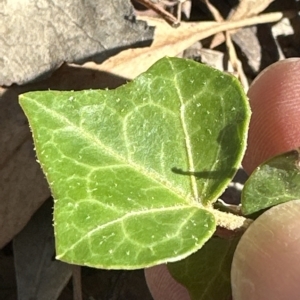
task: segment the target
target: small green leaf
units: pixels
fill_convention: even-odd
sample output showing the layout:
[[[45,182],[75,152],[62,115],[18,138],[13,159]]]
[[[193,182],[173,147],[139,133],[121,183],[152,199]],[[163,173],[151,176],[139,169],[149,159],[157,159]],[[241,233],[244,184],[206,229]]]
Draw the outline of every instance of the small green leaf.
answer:
[[[244,215],[248,215],[281,203],[297,199],[300,199],[300,176],[299,155],[298,151],[292,151],[275,157],[260,165],[251,175],[245,184],[242,194],[242,211]]]
[[[188,291],[192,300],[222,300],[231,299],[231,284],[230,279],[231,265],[234,252],[240,238],[236,237],[231,239],[226,239],[215,237],[213,237],[198,251],[185,259],[178,262],[168,264],[168,268],[172,276],[180,283],[187,288]]]
[[[56,92],[52,91],[29,93],[22,96],[20,102],[29,120],[34,138],[37,154],[56,200],[54,214],[57,255],[59,259],[72,263],[104,268],[124,268],[129,269],[146,267],[160,263],[179,260],[198,250],[210,237],[217,226],[210,205],[222,192],[234,174],[243,154],[249,117],[249,107],[241,87],[235,78],[204,65],[188,60],[173,58],[164,58],[135,80],[115,90],[108,91],[96,90],[73,92]]]

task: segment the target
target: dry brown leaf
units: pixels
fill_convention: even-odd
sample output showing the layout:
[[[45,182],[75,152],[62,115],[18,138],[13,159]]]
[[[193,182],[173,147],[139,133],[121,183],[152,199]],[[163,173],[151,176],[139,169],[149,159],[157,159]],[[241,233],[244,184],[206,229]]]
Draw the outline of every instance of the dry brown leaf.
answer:
[[[230,31],[226,31],[225,34],[226,43],[229,59],[232,66],[233,66],[234,72],[237,77],[241,82],[243,86],[246,91],[248,90],[248,82],[243,70],[242,65],[237,56],[235,48],[233,43],[232,43]],[[223,22],[224,20],[220,13],[219,12],[209,1],[210,0],[205,0],[205,2],[207,6],[217,22]],[[221,34],[217,34],[214,38],[220,38],[217,36]]]
[[[213,16],[215,21],[219,22],[223,22],[224,20],[222,16],[216,7],[209,2],[209,0],[204,0],[209,10]]]
[[[222,16],[219,12],[217,8],[208,1],[210,0],[204,0],[209,10],[213,16],[216,22],[223,22],[224,20]],[[217,33],[213,38],[210,45],[210,49],[212,49],[223,43],[225,41],[225,37],[223,32],[219,32],[221,33]]]
[[[177,18],[167,11],[166,11],[161,3],[151,0],[135,0],[140,3],[149,9],[153,10],[155,12],[159,15],[168,23],[173,27],[177,28],[180,24],[180,22]]]
[[[86,62],[92,58],[100,62],[123,49],[140,45],[150,44],[153,37],[153,28],[145,26],[144,22],[135,22],[132,7],[129,0],[117,0],[110,1],[102,0],[88,0],[80,1],[76,0],[62,1],[37,0],[23,1],[6,1],[0,0],[0,85],[9,86],[14,83],[21,84],[39,80],[47,77],[65,61],[70,62]]]
[[[191,0],[187,0],[183,2],[181,6],[181,11],[183,14],[184,16],[185,14],[186,19],[190,19],[191,12],[192,6],[192,2]]]
[[[217,47],[222,44],[225,40],[225,36],[223,32],[221,33],[217,33],[213,38],[210,44],[209,48],[212,49],[216,48]]]
[[[234,21],[239,20],[253,16],[257,15],[268,7],[270,3],[274,1],[275,0],[240,0],[240,2],[236,8],[236,9],[232,10],[232,12],[228,18],[227,20],[230,21]],[[223,43],[225,40],[225,36],[220,34],[217,34],[213,39],[210,46],[211,49],[216,47]],[[213,13],[210,6],[212,7],[211,3],[209,7],[209,4],[208,7],[209,9],[212,13],[215,18],[216,18],[214,13]],[[206,4],[209,0],[205,0]],[[236,31],[232,31],[231,34],[232,34]]]
[[[209,65],[219,70],[224,72],[225,71],[231,73],[235,72],[234,71],[230,61],[228,59],[228,55],[220,51],[204,48],[202,48],[197,51],[198,55],[200,55],[201,59],[201,62]]]
[[[36,161],[35,154],[33,150],[33,144],[27,121],[18,103],[18,94],[12,90],[8,91],[0,88],[0,142],[1,146],[0,167],[0,248],[10,241],[14,235],[20,231],[28,221],[32,215],[47,198],[50,194],[49,188],[39,165]]]
[[[223,22],[224,20],[222,16],[219,12],[209,1],[210,0],[205,0],[205,2],[207,6],[214,18],[216,22]],[[223,43],[225,39],[224,33],[222,32],[218,33],[213,37],[213,38],[210,45],[210,49],[212,49]]]
[[[247,92],[249,87],[248,81],[245,74],[241,63],[237,56],[234,45],[233,44],[231,39],[230,32],[227,31],[226,34],[226,45],[228,50],[228,54],[230,59],[230,61],[236,73],[237,78],[238,78],[243,86],[245,91]]]
[[[230,16],[228,20],[240,20],[240,19],[249,17],[257,15],[266,9],[274,0],[240,0],[240,3]]]
[[[185,50],[196,42],[219,32],[235,29],[260,23],[265,23],[278,21],[283,17],[283,13],[279,12],[248,18],[243,20],[219,22],[182,22],[180,27],[176,29],[172,28],[162,20],[148,17],[143,17],[142,19],[148,22],[149,25],[156,26],[154,40],[151,46],[143,48],[125,50],[117,55],[110,58],[100,65],[91,62],[84,64],[85,67],[92,68],[103,71],[106,71],[125,78],[132,79],[148,69],[151,65],[164,56],[175,56]]]
[[[270,3],[275,0],[240,0],[240,3],[228,19],[230,21],[238,20],[249,17],[257,15],[268,7]],[[240,61],[237,56],[234,45],[231,39],[231,35],[236,31],[226,31],[226,44],[228,51],[229,57],[232,64],[237,73],[237,76],[241,82],[246,92],[249,87],[248,82],[243,70],[242,65]]]

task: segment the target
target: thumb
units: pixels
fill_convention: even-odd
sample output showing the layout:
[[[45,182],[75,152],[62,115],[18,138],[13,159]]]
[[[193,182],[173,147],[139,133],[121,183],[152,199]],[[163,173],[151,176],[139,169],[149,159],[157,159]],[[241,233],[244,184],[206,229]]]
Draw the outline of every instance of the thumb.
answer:
[[[280,205],[272,208],[258,218],[243,235],[234,255],[232,267],[231,279],[233,296],[234,300],[247,300],[286,299],[293,300],[300,299],[300,233],[299,229],[300,221],[300,199]],[[280,153],[288,151],[300,146],[300,80],[300,59],[289,59],[272,65],[263,72],[254,82],[250,88],[248,93],[253,114],[251,120],[248,141],[248,146],[243,163],[245,170],[251,173],[255,167],[267,159]]]
[[[300,146],[300,59],[292,58],[275,63],[262,72],[254,81],[251,86],[248,93],[252,112],[248,137],[248,145],[243,162],[243,167],[249,174],[260,164],[269,158],[283,152],[287,152]]]
[[[300,288],[299,284],[300,276],[300,233],[299,229],[300,225],[300,200],[296,200],[276,206],[270,209],[259,217],[248,229],[242,237],[238,245],[233,259],[231,276],[233,300],[264,300],[268,299],[277,300],[300,300]]]

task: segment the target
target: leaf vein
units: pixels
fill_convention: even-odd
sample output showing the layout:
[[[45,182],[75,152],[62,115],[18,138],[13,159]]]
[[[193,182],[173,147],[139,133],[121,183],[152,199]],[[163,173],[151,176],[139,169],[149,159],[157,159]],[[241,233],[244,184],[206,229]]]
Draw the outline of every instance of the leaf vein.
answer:
[[[150,209],[138,211],[133,211],[122,216],[114,220],[98,226],[84,235],[74,243],[73,242],[72,246],[65,250],[64,252],[57,256],[57,260],[63,257],[70,251],[71,251],[79,244],[90,237],[97,232],[102,230],[109,226],[122,222],[127,219],[133,216],[136,217],[145,214],[151,214],[159,212],[172,211],[176,211],[179,209],[191,208],[191,206],[189,205],[180,205],[182,206],[154,208]]]
[[[175,70],[173,65],[170,60],[169,62],[171,67],[174,73],[174,85],[177,92],[180,103],[180,119],[184,135],[186,148],[189,167],[189,172],[193,173],[194,171],[195,173],[195,168],[193,158],[191,141],[188,132],[188,130],[185,118],[185,105],[184,101],[183,96],[179,87],[178,79],[178,75]],[[199,196],[197,186],[196,178],[195,176],[191,174],[190,177],[191,182],[191,186],[194,198],[195,201],[200,202],[199,200]]]
[[[85,129],[81,128],[61,114],[48,108],[39,102],[31,99],[30,100],[32,101],[41,109],[50,115],[67,124],[75,129],[74,131],[80,134],[92,143],[100,148],[105,154],[110,156],[119,161],[127,165],[134,170],[142,174],[149,179],[153,180],[166,189],[177,196],[180,195],[184,199],[186,199],[186,195],[183,190],[178,189],[170,182],[165,178],[164,178],[158,173],[151,169],[151,172],[142,166],[137,164],[131,160],[128,160],[104,144],[98,139],[88,132]]]

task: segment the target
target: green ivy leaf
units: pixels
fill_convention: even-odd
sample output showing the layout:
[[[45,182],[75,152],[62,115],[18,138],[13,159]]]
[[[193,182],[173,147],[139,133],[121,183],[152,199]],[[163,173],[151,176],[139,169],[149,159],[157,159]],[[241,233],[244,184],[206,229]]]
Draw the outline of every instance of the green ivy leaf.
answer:
[[[222,300],[231,299],[232,294],[231,289],[231,283],[230,279],[231,267],[234,252],[240,238],[236,237],[231,239],[226,239],[215,237],[213,237],[198,251],[185,259],[178,262],[168,264],[168,268],[172,276],[180,283],[187,288],[188,291],[192,300]]]
[[[273,158],[260,165],[251,175],[245,184],[242,194],[242,211],[244,215],[248,215],[281,203],[297,199],[300,199],[300,168],[299,151],[292,151]]]
[[[37,154],[52,190],[55,201],[54,218],[57,258],[71,263],[104,268],[129,269],[146,267],[161,263],[179,260],[195,252],[210,238],[216,227],[216,221],[210,205],[222,192],[234,174],[243,154],[249,117],[249,110],[246,98],[236,78],[187,59],[164,58],[132,82],[112,91],[94,90],[75,92],[57,92],[53,91],[29,93],[22,96],[20,102],[29,120],[34,138]]]

